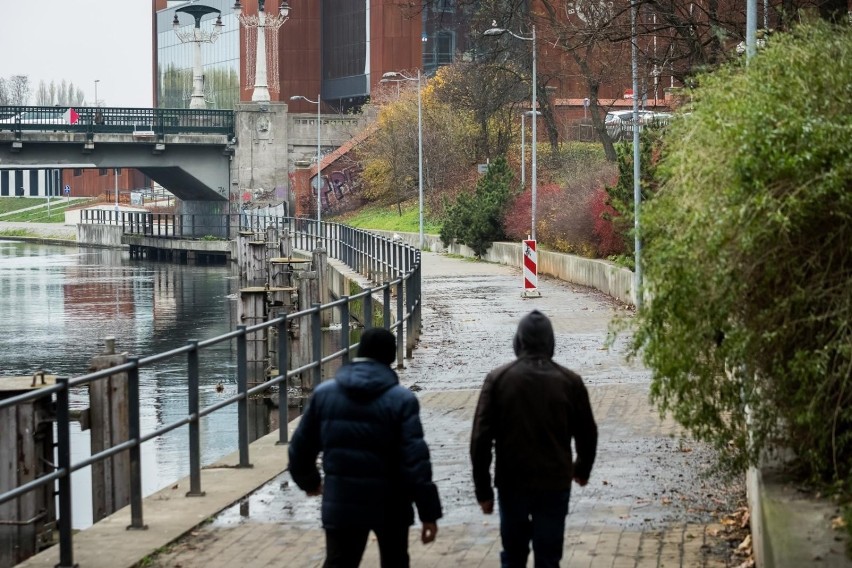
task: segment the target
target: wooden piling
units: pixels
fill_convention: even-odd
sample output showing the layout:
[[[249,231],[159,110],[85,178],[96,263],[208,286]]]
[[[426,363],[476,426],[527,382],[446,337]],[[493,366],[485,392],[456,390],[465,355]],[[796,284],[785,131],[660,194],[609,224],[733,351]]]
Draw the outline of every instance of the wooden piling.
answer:
[[[269,366],[268,335],[268,327],[262,330],[247,334],[247,379],[249,388],[266,381],[266,371]],[[245,325],[250,326],[265,322],[267,318],[267,295],[268,289],[263,286],[258,287],[248,287],[240,289],[240,299],[238,309],[240,322]]]
[[[89,420],[91,427],[91,451],[92,455],[129,440],[128,399],[128,375],[122,372],[112,375],[105,379],[96,380],[89,384]],[[96,523],[130,503],[130,457],[126,450],[109,458],[95,462],[92,466],[92,496],[93,522]],[[103,353],[92,358],[90,368],[91,373],[127,363],[127,353],[115,354],[115,339],[108,336],[105,340],[105,348]]]
[[[296,323],[298,330],[295,348],[291,352],[292,368],[297,368],[311,362],[313,354],[313,346],[311,330],[311,317],[300,317]],[[298,288],[298,310],[301,311],[310,308],[318,299],[317,287],[317,277],[315,271],[300,271],[295,274]],[[309,372],[300,375],[303,393],[309,390],[312,383]]]
[[[330,303],[331,297],[329,287],[328,264],[328,257],[326,249],[318,246],[312,253],[312,266],[317,275],[317,289],[318,295],[315,301],[324,305]],[[321,317],[323,327],[327,327],[331,324],[332,310],[323,310]]]
[[[52,400],[49,396],[0,410],[0,494],[53,472],[51,465],[54,461],[53,420]],[[0,505],[0,567],[12,566],[25,560],[52,543],[56,521],[53,488],[52,483]],[[55,384],[55,376],[38,373],[38,377],[0,377],[0,400]]]

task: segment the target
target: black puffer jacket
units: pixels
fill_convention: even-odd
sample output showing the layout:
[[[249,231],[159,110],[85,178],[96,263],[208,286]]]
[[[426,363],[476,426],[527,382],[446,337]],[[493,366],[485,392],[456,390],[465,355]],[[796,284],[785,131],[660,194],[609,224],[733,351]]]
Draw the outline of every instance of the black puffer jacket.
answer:
[[[321,518],[325,528],[333,528],[413,524],[412,502],[416,503],[421,522],[433,522],[441,517],[441,507],[436,486],[432,482],[431,463],[419,415],[419,402],[412,392],[400,385],[396,373],[386,364],[363,357],[341,368],[334,380],[323,383],[316,389],[292,438],[289,449],[289,469],[296,484],[305,491],[318,489],[321,479],[316,464],[318,453],[323,452],[322,466],[325,475]]]
[[[521,319],[513,344],[517,359],[490,372],[484,381],[475,415],[470,448],[477,501],[488,501],[494,498],[489,468],[492,460],[492,448],[496,452],[495,485],[499,488],[512,488],[562,491],[570,489],[573,476],[588,480],[596,454],[597,431],[586,388],[578,375],[552,361],[555,341],[551,321],[537,310]],[[572,438],[577,448],[577,462],[572,464]]]

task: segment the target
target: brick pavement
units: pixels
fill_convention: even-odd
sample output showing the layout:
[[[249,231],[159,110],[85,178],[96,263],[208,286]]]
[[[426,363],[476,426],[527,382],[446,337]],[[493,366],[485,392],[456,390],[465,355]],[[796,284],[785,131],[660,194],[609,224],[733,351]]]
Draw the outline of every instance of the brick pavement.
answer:
[[[659,420],[647,404],[643,385],[620,385],[590,388],[592,403],[601,428],[600,468],[587,488],[575,489],[567,525],[563,565],[572,568],[726,567],[725,561],[706,552],[718,544],[715,535],[722,528],[709,517],[702,521],[671,518],[666,511],[678,507],[664,498],[642,499],[633,494],[628,478],[612,481],[604,478],[616,453],[627,453],[622,459],[642,461],[647,439],[668,440],[674,426]],[[432,451],[436,480],[440,487],[447,516],[440,521],[437,542],[426,546],[418,542],[418,527],[412,527],[410,548],[413,568],[452,566],[463,567],[499,567],[499,525],[497,517],[480,515],[469,485],[467,461],[467,437],[478,390],[428,392],[421,397],[423,417]],[[237,520],[216,521],[201,527],[156,557],[151,566],[182,568],[241,566],[272,566],[317,567],[323,565],[324,537],[318,522],[318,507],[314,507],[314,523],[268,511],[269,502],[281,506],[285,501],[266,495],[255,501],[250,498],[242,508],[234,507],[230,516],[240,515]],[[378,549],[372,538],[361,565],[378,566]],[[314,502],[295,490],[285,490],[293,499]],[[272,484],[278,488],[287,474]],[[666,451],[678,452],[675,444]],[[626,452],[625,443],[635,451]]]

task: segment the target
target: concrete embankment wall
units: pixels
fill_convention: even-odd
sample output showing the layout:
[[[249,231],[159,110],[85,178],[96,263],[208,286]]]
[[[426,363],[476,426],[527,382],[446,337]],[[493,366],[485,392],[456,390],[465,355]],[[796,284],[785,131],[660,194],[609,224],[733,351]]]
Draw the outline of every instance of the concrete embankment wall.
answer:
[[[538,273],[555,277],[561,280],[584,286],[592,287],[626,304],[635,305],[634,276],[633,271],[604,260],[583,258],[575,255],[538,250]],[[521,268],[523,264],[523,253],[521,243],[499,242],[492,245],[482,260]],[[445,247],[438,236],[424,234],[424,247],[432,251],[453,254],[469,258],[475,258],[474,252],[467,246],[455,244]],[[385,231],[371,231],[389,237],[397,236],[413,246],[419,246],[419,236],[415,233],[397,233]]]
[[[123,230],[121,226],[113,225],[83,224],[77,224],[77,244],[84,246],[115,248],[120,248],[124,246],[122,243]]]

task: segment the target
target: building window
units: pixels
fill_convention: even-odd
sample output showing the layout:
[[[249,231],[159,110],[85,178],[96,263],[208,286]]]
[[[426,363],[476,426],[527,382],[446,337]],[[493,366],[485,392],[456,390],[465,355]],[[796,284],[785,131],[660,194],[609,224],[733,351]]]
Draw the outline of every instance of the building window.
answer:
[[[449,12],[454,11],[455,7],[455,0],[437,0],[436,5],[436,10],[440,11]]]
[[[100,176],[104,176],[108,175],[108,169],[106,168],[100,168],[99,170],[99,174]]]
[[[115,168],[114,171],[115,175],[121,175],[122,171],[121,168]]]
[[[82,174],[82,169],[78,168],[74,168],[73,171],[73,175],[76,176],[81,176]]]
[[[442,31],[436,34],[435,39],[435,58],[437,65],[450,65],[453,61],[453,56],[455,49],[454,45],[455,41],[454,32]]]

